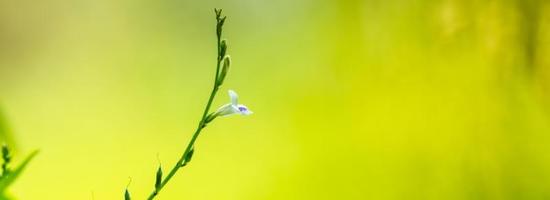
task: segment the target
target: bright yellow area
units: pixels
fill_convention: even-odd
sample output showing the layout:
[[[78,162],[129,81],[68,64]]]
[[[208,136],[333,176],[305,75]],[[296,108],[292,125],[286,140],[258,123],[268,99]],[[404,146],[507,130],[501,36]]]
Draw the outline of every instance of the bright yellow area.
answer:
[[[452,200],[457,199],[550,199],[550,2],[541,0],[481,1],[467,0],[324,1],[302,0],[266,1],[82,0],[18,1],[0,0],[0,104],[15,134],[19,161],[34,148],[42,151],[10,190],[19,199],[121,199],[129,176],[133,179],[129,188],[134,199],[144,199],[153,187],[155,171],[160,161],[166,172],[179,157],[196,126],[211,88],[215,64],[214,6],[223,8],[228,18],[225,31],[233,66],[213,107],[217,107],[229,101],[225,90],[234,89],[255,114],[248,117],[235,116],[218,119],[204,130],[197,144],[193,162],[177,174],[157,199],[275,200],[294,199]]]

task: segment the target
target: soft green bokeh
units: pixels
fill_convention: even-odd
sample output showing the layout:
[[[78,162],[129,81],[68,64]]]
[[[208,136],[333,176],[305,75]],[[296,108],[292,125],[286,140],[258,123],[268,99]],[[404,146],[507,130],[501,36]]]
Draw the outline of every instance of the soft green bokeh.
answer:
[[[183,151],[199,119],[211,87],[215,64],[214,6],[223,8],[228,17],[225,32],[233,65],[214,108],[228,102],[226,89],[239,91],[240,100],[256,113],[248,117],[236,116],[218,119],[204,131],[197,144],[193,162],[181,171],[163,191],[158,199],[375,199],[386,200],[419,199],[550,199],[550,2],[542,0],[420,0],[265,1],[85,0],[18,1],[0,0],[0,105],[20,150],[15,157],[19,161],[34,148],[42,150],[11,189],[11,194],[23,199],[121,199],[129,176],[133,179],[129,188],[134,199],[144,199],[153,188],[155,172],[160,161],[166,172]]]

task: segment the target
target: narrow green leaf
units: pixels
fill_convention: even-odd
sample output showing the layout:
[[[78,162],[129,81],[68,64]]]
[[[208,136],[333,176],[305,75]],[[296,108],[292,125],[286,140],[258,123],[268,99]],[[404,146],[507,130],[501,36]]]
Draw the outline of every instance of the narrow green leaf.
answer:
[[[22,163],[3,178],[0,181],[0,192],[1,192],[5,191],[7,187],[11,185],[19,176],[26,167],[31,160],[37,155],[38,151],[34,151],[28,156],[26,158]]]

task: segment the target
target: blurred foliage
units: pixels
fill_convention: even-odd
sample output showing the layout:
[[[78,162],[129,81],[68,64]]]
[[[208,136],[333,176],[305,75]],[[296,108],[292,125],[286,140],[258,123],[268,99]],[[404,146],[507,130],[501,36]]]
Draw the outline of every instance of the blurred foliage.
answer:
[[[2,174],[0,177],[0,200],[15,199],[12,197],[8,197],[7,191],[9,186],[11,186],[14,181],[21,175],[23,171],[31,160],[35,157],[38,152],[39,151],[35,151],[32,153],[23,160],[21,164],[14,169],[9,168],[3,169]],[[9,164],[9,160],[4,159],[4,163]],[[7,155],[6,154],[3,147],[3,155]]]
[[[0,113],[0,140],[2,147],[2,170],[0,176],[0,200],[12,199],[14,197],[9,197],[7,190],[10,185],[19,177],[28,164],[37,153],[37,151],[32,153],[23,160],[21,164],[14,169],[10,169],[10,163],[12,159],[12,150],[15,149],[15,143],[13,139],[12,133],[8,126],[4,116]]]

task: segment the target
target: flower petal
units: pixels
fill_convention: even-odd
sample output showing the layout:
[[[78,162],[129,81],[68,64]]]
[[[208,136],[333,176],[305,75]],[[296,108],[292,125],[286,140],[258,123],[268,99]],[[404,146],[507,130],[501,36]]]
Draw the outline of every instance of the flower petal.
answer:
[[[236,105],[238,105],[238,96],[236,92],[232,90],[228,90],[228,93],[230,97],[231,103],[231,104]]]
[[[231,104],[225,104],[216,111],[216,115],[221,116],[225,116],[234,114],[239,113],[240,113],[239,108]]]

